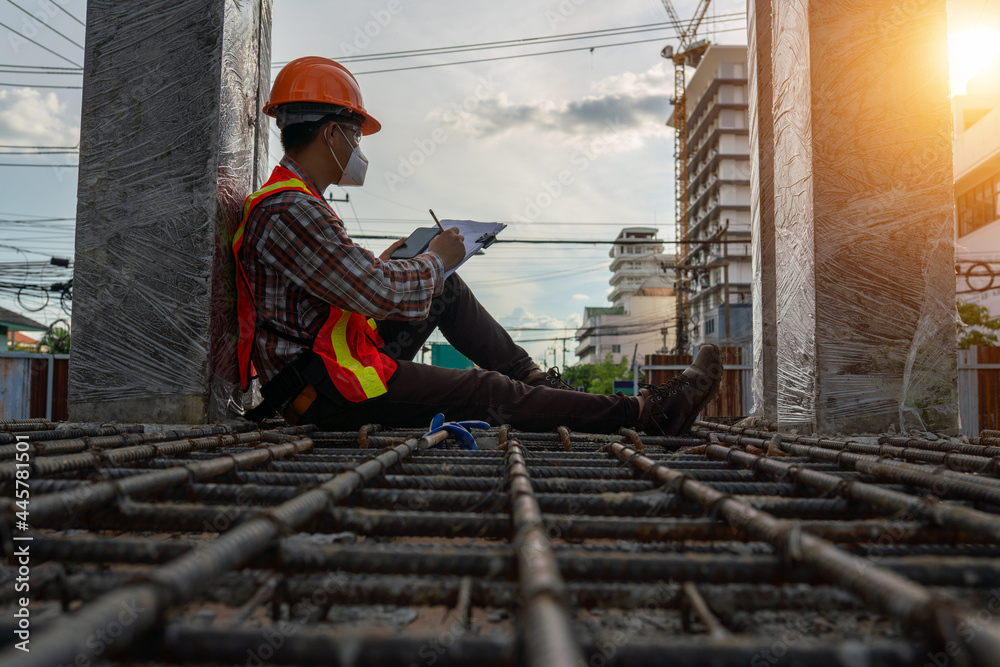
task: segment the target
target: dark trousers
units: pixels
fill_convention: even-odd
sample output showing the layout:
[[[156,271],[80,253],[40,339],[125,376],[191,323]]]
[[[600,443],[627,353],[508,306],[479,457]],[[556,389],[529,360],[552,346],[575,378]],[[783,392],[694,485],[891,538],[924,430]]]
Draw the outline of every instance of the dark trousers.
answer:
[[[440,411],[448,421],[483,420],[495,425],[506,423],[522,430],[549,431],[560,425],[578,431],[613,433],[621,426],[636,426],[639,417],[638,400],[619,394],[611,396],[589,394],[547,387],[533,387],[520,382],[535,366],[527,352],[513,341],[509,335],[478,301],[471,290],[456,273],[447,279],[442,295],[433,300],[428,318],[420,321],[379,321],[377,329],[385,344],[383,351],[397,361],[398,368],[387,384],[387,394],[359,403],[328,400],[321,396],[303,416],[302,422],[315,423],[325,430],[352,430],[370,422],[389,427],[425,426]],[[468,370],[448,369],[412,362],[435,327],[439,328],[450,344],[481,368]]]

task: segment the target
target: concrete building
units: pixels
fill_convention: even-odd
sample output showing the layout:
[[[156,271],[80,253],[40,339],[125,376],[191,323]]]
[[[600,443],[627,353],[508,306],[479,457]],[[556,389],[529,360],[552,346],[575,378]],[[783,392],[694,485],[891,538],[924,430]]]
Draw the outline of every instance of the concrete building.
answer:
[[[673,324],[675,313],[673,255],[664,254],[662,243],[655,241],[658,229],[650,227],[630,227],[622,230],[610,252],[612,277],[609,281],[612,289],[607,299],[614,304],[610,307],[585,307],[582,326],[576,331],[577,347],[575,352],[579,363],[597,363],[609,353],[617,360],[624,356],[631,358],[638,344],[638,355],[651,354],[666,346],[665,339],[667,328]]]
[[[689,288],[689,344],[694,347],[704,343],[737,343],[750,341],[752,334],[750,223],[750,178],[747,50],[745,46],[711,45],[687,84],[688,216],[688,244]],[[667,125],[674,125],[672,116]]]
[[[954,127],[954,168],[957,222],[956,227],[956,261],[962,273],[958,275],[956,289],[958,299],[987,307],[993,317],[1000,315],[1000,57],[997,57],[967,84],[967,94],[953,97]]]
[[[659,275],[673,280],[673,255],[663,255],[663,244],[655,240],[659,229],[651,227],[631,227],[621,230],[609,254],[611,260],[610,269],[613,275],[610,281],[612,289],[607,299],[616,307],[625,307],[627,297],[634,293],[650,276]]]

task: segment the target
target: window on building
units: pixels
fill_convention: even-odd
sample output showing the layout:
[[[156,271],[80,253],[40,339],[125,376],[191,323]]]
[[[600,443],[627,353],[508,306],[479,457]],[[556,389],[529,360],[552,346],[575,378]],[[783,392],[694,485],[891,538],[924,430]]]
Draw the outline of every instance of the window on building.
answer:
[[[715,329],[715,319],[710,319],[705,322],[704,326],[705,334],[706,336],[714,333]]]
[[[621,346],[620,344],[616,344],[611,346],[612,350],[611,351],[616,354],[621,352]]]
[[[963,236],[991,223],[1000,218],[1000,174],[997,174],[975,186],[957,197],[956,202],[957,217],[959,229],[959,235]]]
[[[992,187],[994,202],[993,213],[995,218],[1000,219],[1000,175],[997,175],[993,181],[993,189]]]

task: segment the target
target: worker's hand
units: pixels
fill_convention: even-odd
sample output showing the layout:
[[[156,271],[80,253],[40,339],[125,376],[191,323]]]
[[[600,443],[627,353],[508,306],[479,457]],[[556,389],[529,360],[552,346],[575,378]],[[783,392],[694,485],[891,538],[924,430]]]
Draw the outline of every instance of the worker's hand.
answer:
[[[456,267],[462,262],[465,257],[464,237],[459,232],[458,228],[453,227],[445,231],[432,239],[428,246],[428,250],[435,253],[442,259],[446,271]]]
[[[391,254],[400,247],[405,244],[406,236],[398,240],[392,244],[385,250],[379,255],[379,259],[383,261],[387,261],[391,258]]]

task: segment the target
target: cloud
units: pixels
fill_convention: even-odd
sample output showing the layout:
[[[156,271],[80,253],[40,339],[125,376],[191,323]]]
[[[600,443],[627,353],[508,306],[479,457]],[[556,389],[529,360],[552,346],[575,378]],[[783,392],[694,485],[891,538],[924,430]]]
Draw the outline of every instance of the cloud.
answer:
[[[582,314],[574,313],[564,319],[560,319],[546,315],[537,315],[518,305],[509,315],[498,320],[505,328],[538,329],[542,330],[510,331],[511,337],[527,350],[529,354],[541,365],[552,362],[550,356],[555,349],[561,366],[565,348],[565,365],[574,365],[577,361],[574,352],[577,345],[574,335],[582,322]]]
[[[581,136],[610,135],[618,139],[618,148],[624,150],[641,147],[646,136],[668,136],[670,131],[664,126],[671,109],[669,101],[673,88],[673,74],[662,62],[639,74],[630,72],[608,77],[591,85],[592,94],[577,100],[542,100],[523,103],[513,103],[505,92],[483,99],[472,109],[459,114],[458,128],[481,138],[495,137],[515,129],[528,129],[561,135],[566,143],[576,143]],[[433,114],[443,117],[450,109],[439,109]]]
[[[590,296],[585,294],[581,294],[577,293],[579,294],[575,294],[571,297],[575,300],[586,301],[590,300]]]
[[[578,313],[574,313],[564,319],[561,319],[546,315],[536,315],[517,305],[510,314],[497,320],[506,328],[529,329],[525,331],[512,331],[511,336],[516,340],[521,338],[534,339],[548,337],[557,338],[573,334],[574,330],[579,327],[582,322],[582,316]],[[531,331],[530,329],[539,329],[539,331]]]
[[[68,123],[65,117],[68,106],[53,92],[44,95],[34,88],[27,88],[0,89],[0,138],[4,144],[26,146],[74,145],[78,143],[79,129],[77,125]]]

